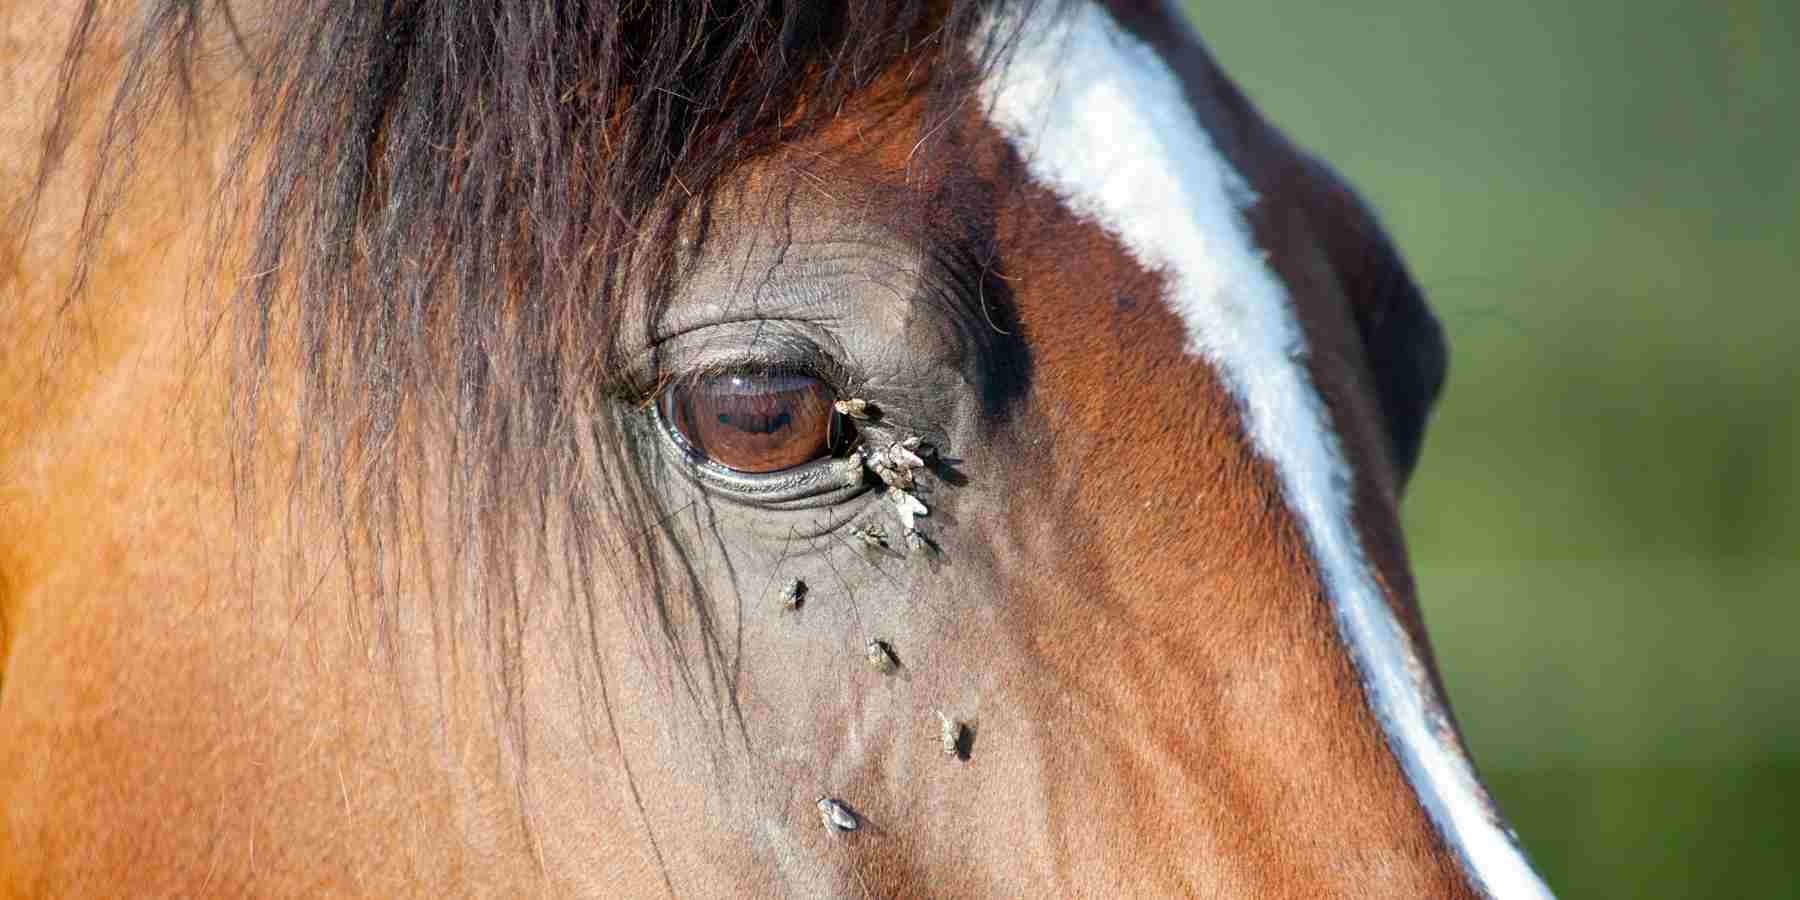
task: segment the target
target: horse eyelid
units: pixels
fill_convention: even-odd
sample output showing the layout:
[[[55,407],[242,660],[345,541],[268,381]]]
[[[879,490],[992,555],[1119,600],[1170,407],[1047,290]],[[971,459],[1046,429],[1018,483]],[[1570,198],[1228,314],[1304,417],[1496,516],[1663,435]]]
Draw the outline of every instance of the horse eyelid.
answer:
[[[744,349],[729,351],[684,350],[680,347],[681,341],[667,341],[647,353],[629,369],[626,378],[636,405],[647,408],[655,405],[671,385],[696,386],[709,379],[740,375],[786,374],[817,378],[840,396],[850,396],[852,385],[861,381],[854,368],[810,338],[796,335],[758,336],[756,343]]]

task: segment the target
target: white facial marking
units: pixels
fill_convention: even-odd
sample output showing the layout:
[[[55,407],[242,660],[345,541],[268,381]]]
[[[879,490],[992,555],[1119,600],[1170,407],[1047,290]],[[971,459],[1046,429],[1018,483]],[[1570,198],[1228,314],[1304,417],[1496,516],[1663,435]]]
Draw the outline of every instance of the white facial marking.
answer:
[[[1420,801],[1479,889],[1501,898],[1549,897],[1549,890],[1526,861],[1457,743],[1415,648],[1372,578],[1352,521],[1352,476],[1305,364],[1306,344],[1284,288],[1256,249],[1241,210],[1256,201],[1249,187],[1218,151],[1183,94],[1181,82],[1152,49],[1129,34],[1093,2],[1082,2],[1067,14],[1023,27],[1005,62],[984,86],[988,114],[1041,184],[1054,191],[1071,210],[1109,232],[1147,269],[1164,274],[1171,288],[1167,301],[1187,324],[1187,349],[1213,365],[1240,408],[1252,445],[1272,463],[1311,546],[1342,639],[1364,682],[1365,692],[1394,752]],[[978,49],[1011,33],[1016,22],[995,19],[973,41]]]

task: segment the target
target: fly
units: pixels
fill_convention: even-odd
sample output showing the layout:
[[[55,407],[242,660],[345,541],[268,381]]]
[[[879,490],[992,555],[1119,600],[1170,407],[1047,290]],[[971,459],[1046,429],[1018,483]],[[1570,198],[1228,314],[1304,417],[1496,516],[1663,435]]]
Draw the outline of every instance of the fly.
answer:
[[[916,518],[930,514],[928,508],[910,492],[897,487],[888,487],[887,498],[894,507],[909,548],[917,549],[919,539]]]
[[[856,421],[866,422],[874,419],[878,414],[879,410],[867,401],[858,397],[844,400],[835,401],[833,405],[836,412]]]
[[[886,642],[879,640],[871,640],[865,650],[865,656],[868,663],[874,670],[882,674],[891,674],[899,668],[899,662],[891,648]]]
[[[798,610],[803,605],[809,589],[807,585],[802,579],[794,578],[789,581],[782,594],[781,598],[784,608],[791,610]]]
[[[866,445],[861,449],[864,465],[888,486],[908,490],[914,487],[917,472],[926,466],[925,458],[933,453],[932,448],[924,444],[921,438],[913,436],[896,443],[891,443],[879,448],[872,448]]]
[[[821,796],[816,801],[822,822],[827,829],[842,832],[849,832],[857,830],[860,824],[856,815],[843,803],[833,798]]]
[[[941,710],[934,710],[940,721],[939,737],[942,750],[945,755],[955,758],[960,758],[964,731],[962,723],[946,715]]]
[[[876,523],[869,523],[852,528],[852,536],[865,547],[874,550],[884,550],[888,548],[888,541],[885,528]]]

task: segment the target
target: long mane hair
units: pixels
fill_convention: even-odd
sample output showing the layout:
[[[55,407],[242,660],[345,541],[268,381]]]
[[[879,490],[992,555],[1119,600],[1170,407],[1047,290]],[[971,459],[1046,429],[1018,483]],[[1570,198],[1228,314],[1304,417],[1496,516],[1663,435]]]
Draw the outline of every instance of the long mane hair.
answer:
[[[598,584],[644,583],[628,605],[647,636],[666,645],[685,691],[735,710],[711,610],[700,600],[694,563],[668,540],[604,540],[600,523],[630,523],[648,531],[682,511],[665,509],[629,439],[613,354],[627,291],[661,297],[678,268],[684,223],[697,220],[727,173],[815,131],[882,84],[947,116],[1003,47],[965,52],[982,19],[1004,0],[540,0],[306,0],[247,15],[224,0],[159,0],[139,5],[121,36],[109,3],[84,0],[69,38],[53,112],[44,128],[35,190],[13,212],[27,231],[82,122],[101,116],[80,229],[84,255],[67,302],[79,304],[92,254],[130,191],[141,137],[174,122],[213,122],[217,97],[242,98],[206,226],[232,254],[220,319],[234,346],[232,406],[241,493],[268,408],[272,359],[298,363],[298,409],[283,411],[308,425],[291,453],[298,495],[335,515],[361,613],[377,641],[389,641],[387,604],[408,553],[445,560],[454,583],[434,586],[448,628],[481,636],[495,700],[507,711],[519,705],[522,630],[532,607],[553,599],[524,593],[520,566],[557,569],[577,641],[594,648]],[[402,524],[440,493],[450,533],[407,539]],[[429,453],[445,481],[432,492],[417,488]],[[104,67],[111,94],[79,91]]]

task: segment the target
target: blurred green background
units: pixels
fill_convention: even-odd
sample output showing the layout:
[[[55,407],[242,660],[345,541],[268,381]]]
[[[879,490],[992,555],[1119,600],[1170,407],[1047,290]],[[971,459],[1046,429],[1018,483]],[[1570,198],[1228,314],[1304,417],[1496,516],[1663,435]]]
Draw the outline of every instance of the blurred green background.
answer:
[[[1800,365],[1800,5],[1788,0],[1673,2],[1669,0],[1367,0],[1361,3],[1190,4],[1198,31],[1275,122],[1342,170],[1382,212],[1452,335],[1452,379],[1406,505],[1409,534],[1428,619],[1449,689],[1481,769],[1547,880],[1564,897],[1795,896],[1800,884]]]

